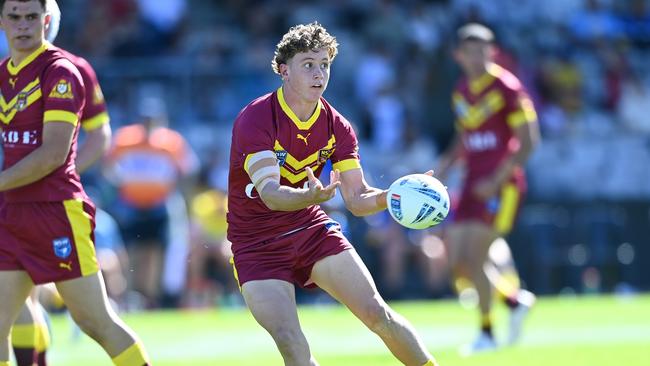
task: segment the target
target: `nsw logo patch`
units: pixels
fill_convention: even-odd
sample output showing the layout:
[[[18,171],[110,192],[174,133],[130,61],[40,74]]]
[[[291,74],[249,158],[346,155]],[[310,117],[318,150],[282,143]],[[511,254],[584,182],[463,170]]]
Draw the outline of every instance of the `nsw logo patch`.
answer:
[[[283,166],[284,165],[286,161],[287,155],[288,154],[286,150],[276,150],[275,152],[278,162],[279,166]]]
[[[55,255],[60,258],[67,258],[71,255],[72,247],[70,239],[66,237],[61,237],[63,238],[58,238],[53,240],[52,242]]]
[[[73,99],[72,88],[71,83],[65,79],[61,79],[53,88],[49,94],[49,98],[66,99]]]

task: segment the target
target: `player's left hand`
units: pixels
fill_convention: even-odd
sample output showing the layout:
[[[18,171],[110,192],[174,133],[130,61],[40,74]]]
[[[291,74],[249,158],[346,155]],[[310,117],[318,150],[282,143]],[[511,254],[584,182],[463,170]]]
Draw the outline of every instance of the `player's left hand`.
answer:
[[[311,168],[307,166],[305,169],[309,183],[309,191],[311,198],[312,204],[318,204],[326,201],[334,197],[336,193],[336,188],[340,187],[340,172],[337,170],[330,172],[330,184],[324,187],[321,181],[317,178],[315,176]]]
[[[473,190],[474,195],[478,198],[483,200],[487,200],[496,195],[500,187],[500,185],[496,180],[491,178],[487,178],[479,181],[474,185]]]

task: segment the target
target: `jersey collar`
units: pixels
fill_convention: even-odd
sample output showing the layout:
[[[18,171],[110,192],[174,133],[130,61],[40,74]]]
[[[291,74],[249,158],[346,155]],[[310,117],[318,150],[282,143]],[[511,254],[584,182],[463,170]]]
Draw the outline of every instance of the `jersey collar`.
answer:
[[[490,63],[487,68],[486,72],[482,75],[476,79],[470,81],[469,86],[470,92],[475,95],[480,93],[488,87],[502,72],[502,68],[498,65],[494,63]]]
[[[14,76],[18,74],[21,70],[37,58],[41,54],[47,50],[49,46],[49,42],[44,42],[43,45],[34,51],[23,60],[21,62],[18,66],[13,66],[13,62],[10,58],[7,64],[7,68],[10,75]]]
[[[281,107],[284,112],[300,130],[309,130],[318,118],[321,112],[322,104],[319,99],[318,104],[314,112],[308,120],[303,122],[297,116],[291,109],[286,102],[284,98],[283,92],[283,88],[281,86],[277,91],[277,95],[278,101]]]

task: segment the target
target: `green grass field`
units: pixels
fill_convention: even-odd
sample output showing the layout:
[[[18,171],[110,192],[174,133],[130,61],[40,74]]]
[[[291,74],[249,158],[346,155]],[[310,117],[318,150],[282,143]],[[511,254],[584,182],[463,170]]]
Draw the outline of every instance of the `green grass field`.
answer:
[[[495,352],[464,358],[458,355],[457,348],[477,335],[475,325],[477,317],[474,311],[462,309],[455,301],[392,303],[393,307],[412,321],[442,366],[550,366],[584,366],[605,365],[650,366],[650,295],[624,298],[603,297],[559,298],[544,298],[539,301],[531,314],[521,343],[515,347],[505,347]],[[124,315],[123,319],[139,333],[157,366],[242,365],[283,365],[270,337],[254,321],[245,309],[194,312],[158,312]],[[334,365],[377,366],[400,365],[390,355],[378,338],[365,329],[361,323],[340,306],[301,307],[300,314],[302,324],[315,356],[323,366]],[[110,360],[97,345],[85,336],[72,340],[70,322],[63,315],[53,317],[53,346],[49,354],[50,366],[90,365],[94,366],[111,365]],[[498,323],[497,338],[504,339],[507,314],[501,305],[495,317]]]

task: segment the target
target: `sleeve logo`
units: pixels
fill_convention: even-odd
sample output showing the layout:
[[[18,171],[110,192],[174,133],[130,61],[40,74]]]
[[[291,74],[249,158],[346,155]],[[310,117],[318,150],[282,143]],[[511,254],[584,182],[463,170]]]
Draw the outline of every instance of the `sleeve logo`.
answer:
[[[72,88],[70,82],[66,80],[61,79],[55,86],[49,94],[49,98],[66,99],[73,99],[74,97],[72,93]]]
[[[98,105],[104,103],[104,97],[101,89],[99,85],[95,85],[93,96],[93,103],[94,105]]]

